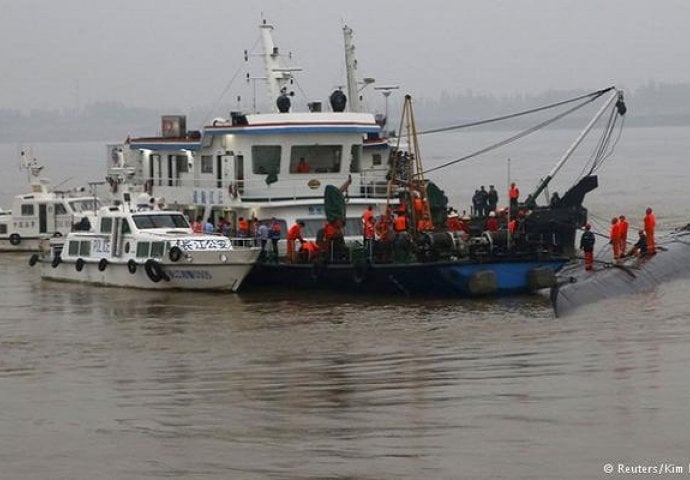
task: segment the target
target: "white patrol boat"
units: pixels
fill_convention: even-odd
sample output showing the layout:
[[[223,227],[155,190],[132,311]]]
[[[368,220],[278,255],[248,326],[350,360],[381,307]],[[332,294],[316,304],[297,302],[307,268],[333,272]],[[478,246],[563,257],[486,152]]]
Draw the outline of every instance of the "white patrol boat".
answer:
[[[123,196],[124,201],[108,207],[103,207],[90,220],[87,231],[74,231],[59,239],[50,239],[48,248],[31,256],[29,263],[40,267],[42,279],[90,283],[99,285],[155,289],[188,289],[237,291],[258,258],[261,249],[255,247],[236,244],[226,236],[194,234],[185,216],[181,212],[151,209],[149,202],[138,202],[137,207],[130,207],[130,195],[126,192]]]
[[[21,168],[27,170],[30,192],[15,196],[11,210],[0,210],[0,251],[38,251],[41,239],[62,236],[69,232],[85,217],[92,215],[101,205],[100,200],[94,196],[88,196],[78,191],[58,191],[51,189],[49,180],[39,177],[42,168],[31,155],[29,149],[21,149]]]
[[[350,28],[344,27],[348,78],[346,93],[339,89],[330,94],[330,111],[320,102],[308,102],[308,111],[294,112],[292,105],[293,72],[300,69],[284,67],[272,38],[273,26],[265,23],[259,26],[263,43],[264,80],[273,111],[266,113],[231,112],[229,119],[217,118],[200,130],[187,130],[185,115],[162,116],[160,136],[128,138],[124,144],[108,146],[106,175],[114,192],[123,188],[164,198],[170,207],[184,212],[191,220],[211,218],[215,225],[229,223],[231,232],[237,232],[240,217],[271,223],[274,217],[281,226],[281,238],[285,239],[288,228],[299,220],[304,222],[303,236],[313,239],[324,225],[323,193],[326,185],[346,185],[348,208],[345,229],[346,235],[361,239],[362,229],[361,214],[372,204],[375,213],[383,213],[388,202],[389,144],[383,133],[384,117],[362,112],[360,106],[361,86],[373,83],[371,77],[357,83],[355,73],[356,63]]]

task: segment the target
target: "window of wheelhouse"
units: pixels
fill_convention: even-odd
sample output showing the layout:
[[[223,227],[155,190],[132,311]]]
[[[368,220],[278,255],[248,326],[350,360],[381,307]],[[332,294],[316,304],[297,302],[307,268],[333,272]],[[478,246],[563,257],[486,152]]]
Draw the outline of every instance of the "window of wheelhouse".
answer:
[[[374,166],[378,166],[382,165],[382,155],[377,153],[372,155],[372,162]]]
[[[281,146],[265,145],[256,145],[252,147],[252,174],[267,175],[272,174],[277,175],[280,171]]]
[[[303,146],[294,146],[291,148],[290,165],[290,173],[331,173],[340,172],[342,155],[342,145],[305,145]]]
[[[113,219],[109,217],[103,217],[105,218],[101,218],[100,227],[100,233],[107,234],[111,233],[112,231],[112,227]]]
[[[162,162],[160,154],[152,154],[151,157],[151,162],[152,168],[156,170],[154,174],[152,171],[152,178],[157,178],[157,182],[158,186],[163,186]]]
[[[351,147],[350,173],[357,173],[361,172],[361,160],[362,146],[360,145],[354,144]]]
[[[64,204],[60,203],[56,203],[55,206],[55,214],[58,215],[65,215],[67,214],[67,210]]]
[[[24,216],[33,216],[34,214],[34,205],[32,204],[22,204],[21,207],[21,215]]]
[[[213,157],[208,155],[202,155],[201,158],[201,173],[204,174],[213,174]]]

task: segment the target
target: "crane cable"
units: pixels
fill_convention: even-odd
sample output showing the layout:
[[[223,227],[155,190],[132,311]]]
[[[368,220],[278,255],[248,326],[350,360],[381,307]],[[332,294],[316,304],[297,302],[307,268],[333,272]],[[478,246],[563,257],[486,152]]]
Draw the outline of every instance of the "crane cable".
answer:
[[[593,100],[616,88],[612,86],[605,89],[600,90],[562,101],[557,102],[540,107],[534,108],[511,114],[457,125],[422,131],[417,133],[420,135],[450,131],[470,127],[478,126],[510,119],[555,108],[584,99],[589,99]]]
[[[465,161],[480,155],[504,146],[527,136],[547,126],[580,109],[594,101],[611,89],[608,89],[586,96],[586,100],[563,112],[557,115],[506,139],[459,158],[428,169],[423,172],[425,174]]]

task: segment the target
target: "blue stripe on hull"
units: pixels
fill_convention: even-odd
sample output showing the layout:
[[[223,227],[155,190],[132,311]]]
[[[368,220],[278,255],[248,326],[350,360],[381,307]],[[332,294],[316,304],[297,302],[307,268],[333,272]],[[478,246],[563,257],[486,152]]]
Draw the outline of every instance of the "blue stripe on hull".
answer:
[[[517,293],[529,290],[528,279],[528,272],[538,268],[547,268],[555,272],[566,262],[562,261],[552,261],[550,262],[523,262],[452,265],[446,264],[429,266],[430,268],[423,271],[402,268],[390,273],[389,282],[398,283],[401,291],[411,294],[454,294],[464,296],[471,296],[472,294],[468,288],[468,283],[473,274],[488,271],[495,273],[497,288],[497,294]]]

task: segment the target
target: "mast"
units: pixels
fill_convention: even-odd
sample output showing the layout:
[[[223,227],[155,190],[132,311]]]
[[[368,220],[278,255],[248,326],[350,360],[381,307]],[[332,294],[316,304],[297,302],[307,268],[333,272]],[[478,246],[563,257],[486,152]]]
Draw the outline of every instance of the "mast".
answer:
[[[346,25],[343,28],[344,41],[345,47],[345,57],[347,88],[347,93],[351,112],[361,112],[361,101],[360,103],[357,81],[357,61],[355,57],[355,47],[353,41],[353,30]]]
[[[275,45],[272,37],[273,25],[267,24],[264,19],[260,27],[263,49],[262,55],[264,63],[268,100],[273,111],[277,113],[276,99],[282,94],[292,94],[292,92],[287,92],[286,86],[293,77],[292,73],[296,71],[302,71],[299,67],[290,68],[282,67],[279,60],[280,58],[279,49]]]
[[[542,179],[534,191],[528,197],[525,203],[528,205],[534,205],[538,196],[542,193],[556,174],[571,156],[575,150],[594,126],[599,119],[606,111],[615,99],[622,98],[622,92],[614,88],[613,92],[609,98],[587,125],[557,163],[552,169],[547,176]]]

